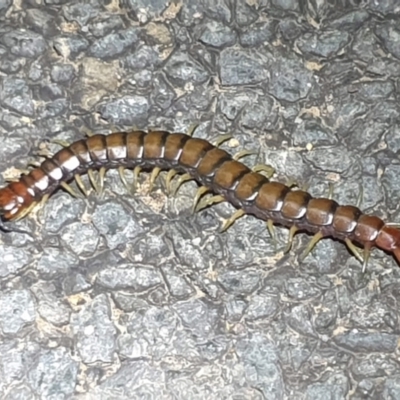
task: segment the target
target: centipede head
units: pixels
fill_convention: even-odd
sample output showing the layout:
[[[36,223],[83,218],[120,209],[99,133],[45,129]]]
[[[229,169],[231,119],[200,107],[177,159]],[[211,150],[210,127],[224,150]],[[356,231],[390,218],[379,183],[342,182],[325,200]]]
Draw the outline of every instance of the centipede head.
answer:
[[[20,203],[17,195],[9,187],[5,187],[0,189],[0,231],[7,233],[13,232],[27,234],[31,236],[30,232],[21,229],[14,226],[10,227],[6,226],[7,221],[14,219],[24,211],[23,204]]]
[[[20,202],[18,201],[18,197],[16,193],[11,190],[9,186],[0,189],[0,216],[3,220],[9,220],[15,217],[18,213],[20,209]]]

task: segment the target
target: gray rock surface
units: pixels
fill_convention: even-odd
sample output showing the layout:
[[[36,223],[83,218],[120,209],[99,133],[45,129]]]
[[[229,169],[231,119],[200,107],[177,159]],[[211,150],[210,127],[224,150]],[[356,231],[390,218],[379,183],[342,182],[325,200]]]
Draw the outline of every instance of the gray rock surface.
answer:
[[[79,200],[60,190],[37,212],[16,224],[28,233],[0,233],[0,399],[15,399],[229,399],[352,400],[400,398],[399,330],[400,270],[393,259],[379,250],[372,253],[366,273],[342,243],[328,239],[320,242],[302,264],[297,259],[310,237],[298,233],[289,254],[282,253],[289,231],[278,228],[275,242],[270,238],[263,222],[249,216],[239,220],[225,233],[218,233],[219,224],[234,211],[229,204],[220,204],[193,215],[190,208],[197,185],[183,184],[176,197],[168,197],[161,178],[149,193],[149,174],[141,174],[135,194],[129,193],[113,170],[107,174],[104,193]],[[124,0],[116,2],[53,0],[16,2],[0,0],[0,185],[24,170],[40,149],[59,150],[59,142],[83,138],[86,130],[105,133],[116,130],[157,128],[172,131],[187,131],[194,123],[199,125],[195,135],[210,140],[228,132],[235,138],[224,145],[232,154],[245,148],[257,153],[243,160],[249,165],[267,163],[276,169],[275,179],[308,187],[313,196],[325,196],[334,182],[334,199],[353,205],[363,189],[362,208],[394,221],[400,221],[400,111],[399,98],[400,56],[399,1],[330,1],[259,0],[255,1],[202,0]]]

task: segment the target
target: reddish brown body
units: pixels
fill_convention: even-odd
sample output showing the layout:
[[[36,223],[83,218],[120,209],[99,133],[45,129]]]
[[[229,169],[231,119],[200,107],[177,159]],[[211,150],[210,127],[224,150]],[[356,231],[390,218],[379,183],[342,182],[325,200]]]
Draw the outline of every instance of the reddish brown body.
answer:
[[[157,167],[189,174],[201,184],[210,188],[212,192],[223,195],[231,204],[261,219],[289,227],[296,226],[301,230],[343,240],[349,240],[363,246],[368,249],[375,246],[392,253],[400,262],[400,230],[385,224],[380,218],[363,214],[358,208],[351,206],[340,206],[333,200],[325,198],[313,198],[309,193],[292,189],[280,183],[271,181],[261,174],[253,171],[240,162],[233,159],[231,155],[206,141],[183,134],[157,131],[147,133],[139,131],[127,133],[114,133],[108,136],[98,135],[78,141],[63,149],[27,175],[23,175],[18,182],[10,183],[7,187],[0,189],[0,213],[3,220],[15,219],[24,214],[30,206],[58,188],[62,182],[68,182],[76,175],[82,174],[91,169],[124,167],[149,169]]]

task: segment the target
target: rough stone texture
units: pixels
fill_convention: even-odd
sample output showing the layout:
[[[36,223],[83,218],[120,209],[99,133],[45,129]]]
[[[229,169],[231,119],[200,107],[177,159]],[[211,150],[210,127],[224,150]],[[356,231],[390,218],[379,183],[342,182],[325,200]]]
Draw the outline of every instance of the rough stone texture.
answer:
[[[289,254],[282,253],[289,231],[277,228],[276,241],[270,239],[263,222],[251,217],[241,218],[225,233],[218,232],[221,221],[233,213],[231,205],[220,204],[193,215],[190,208],[197,185],[183,184],[175,198],[168,197],[161,179],[149,194],[149,175],[141,175],[134,195],[121,184],[116,170],[107,173],[104,193],[80,199],[60,190],[38,211],[16,224],[28,233],[0,233],[0,399],[8,399],[269,399],[400,399],[399,331],[400,271],[393,259],[379,250],[372,253],[366,272],[340,241],[322,240],[301,264],[297,259],[310,237],[298,233]],[[257,153],[243,160],[249,165],[265,162],[276,169],[275,179],[285,182],[294,179],[300,187],[307,186],[313,195],[325,197],[334,182],[334,199],[354,205],[363,187],[362,208],[394,221],[400,221],[400,109],[399,100],[400,58],[399,1],[325,1],[263,0],[259,1],[197,0],[125,0],[116,2],[53,0],[16,2],[0,0],[0,158],[1,184],[18,176],[40,149],[59,150],[59,142],[81,139],[87,130],[98,132],[147,127],[183,132],[198,123],[196,135],[211,140],[227,132],[235,137],[222,146],[235,154],[244,148]],[[129,184],[133,173],[126,171]]]

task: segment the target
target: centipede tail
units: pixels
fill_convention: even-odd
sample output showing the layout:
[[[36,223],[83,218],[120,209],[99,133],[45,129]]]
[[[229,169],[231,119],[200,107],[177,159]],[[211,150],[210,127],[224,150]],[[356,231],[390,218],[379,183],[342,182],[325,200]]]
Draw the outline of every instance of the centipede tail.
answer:
[[[183,183],[192,178],[201,185],[194,199],[193,210],[198,210],[216,202],[227,201],[238,209],[226,223],[222,229],[227,228],[237,219],[246,214],[251,214],[267,222],[268,229],[273,236],[273,225],[278,224],[290,228],[290,235],[287,251],[291,246],[294,235],[300,230],[314,235],[300,257],[304,259],[321,238],[332,237],[345,242],[354,255],[366,264],[371,248],[378,247],[393,254],[400,263],[400,230],[383,222],[379,217],[363,214],[359,208],[352,206],[342,206],[330,198],[314,198],[307,192],[271,180],[273,172],[272,168],[258,165],[252,170],[238,160],[250,152],[241,152],[233,156],[217,146],[222,140],[213,145],[208,141],[180,133],[171,133],[164,131],[135,131],[114,133],[109,135],[94,135],[65,147],[27,174],[22,176],[18,182],[13,182],[0,190],[0,213],[2,220],[0,229],[6,231],[4,221],[22,219],[38,204],[49,197],[54,191],[61,187],[74,194],[69,182],[75,179],[78,186],[85,196],[87,193],[80,176],[88,172],[93,187],[101,193],[103,189],[105,170],[117,168],[124,186],[129,187],[123,171],[128,168],[133,170],[136,178],[141,170],[152,170],[151,183],[152,185],[161,170],[169,170],[166,183],[169,190],[175,174],[182,174],[175,187],[175,193]],[[355,244],[364,247],[364,255],[361,256]],[[100,171],[98,180],[93,173],[94,169]]]

